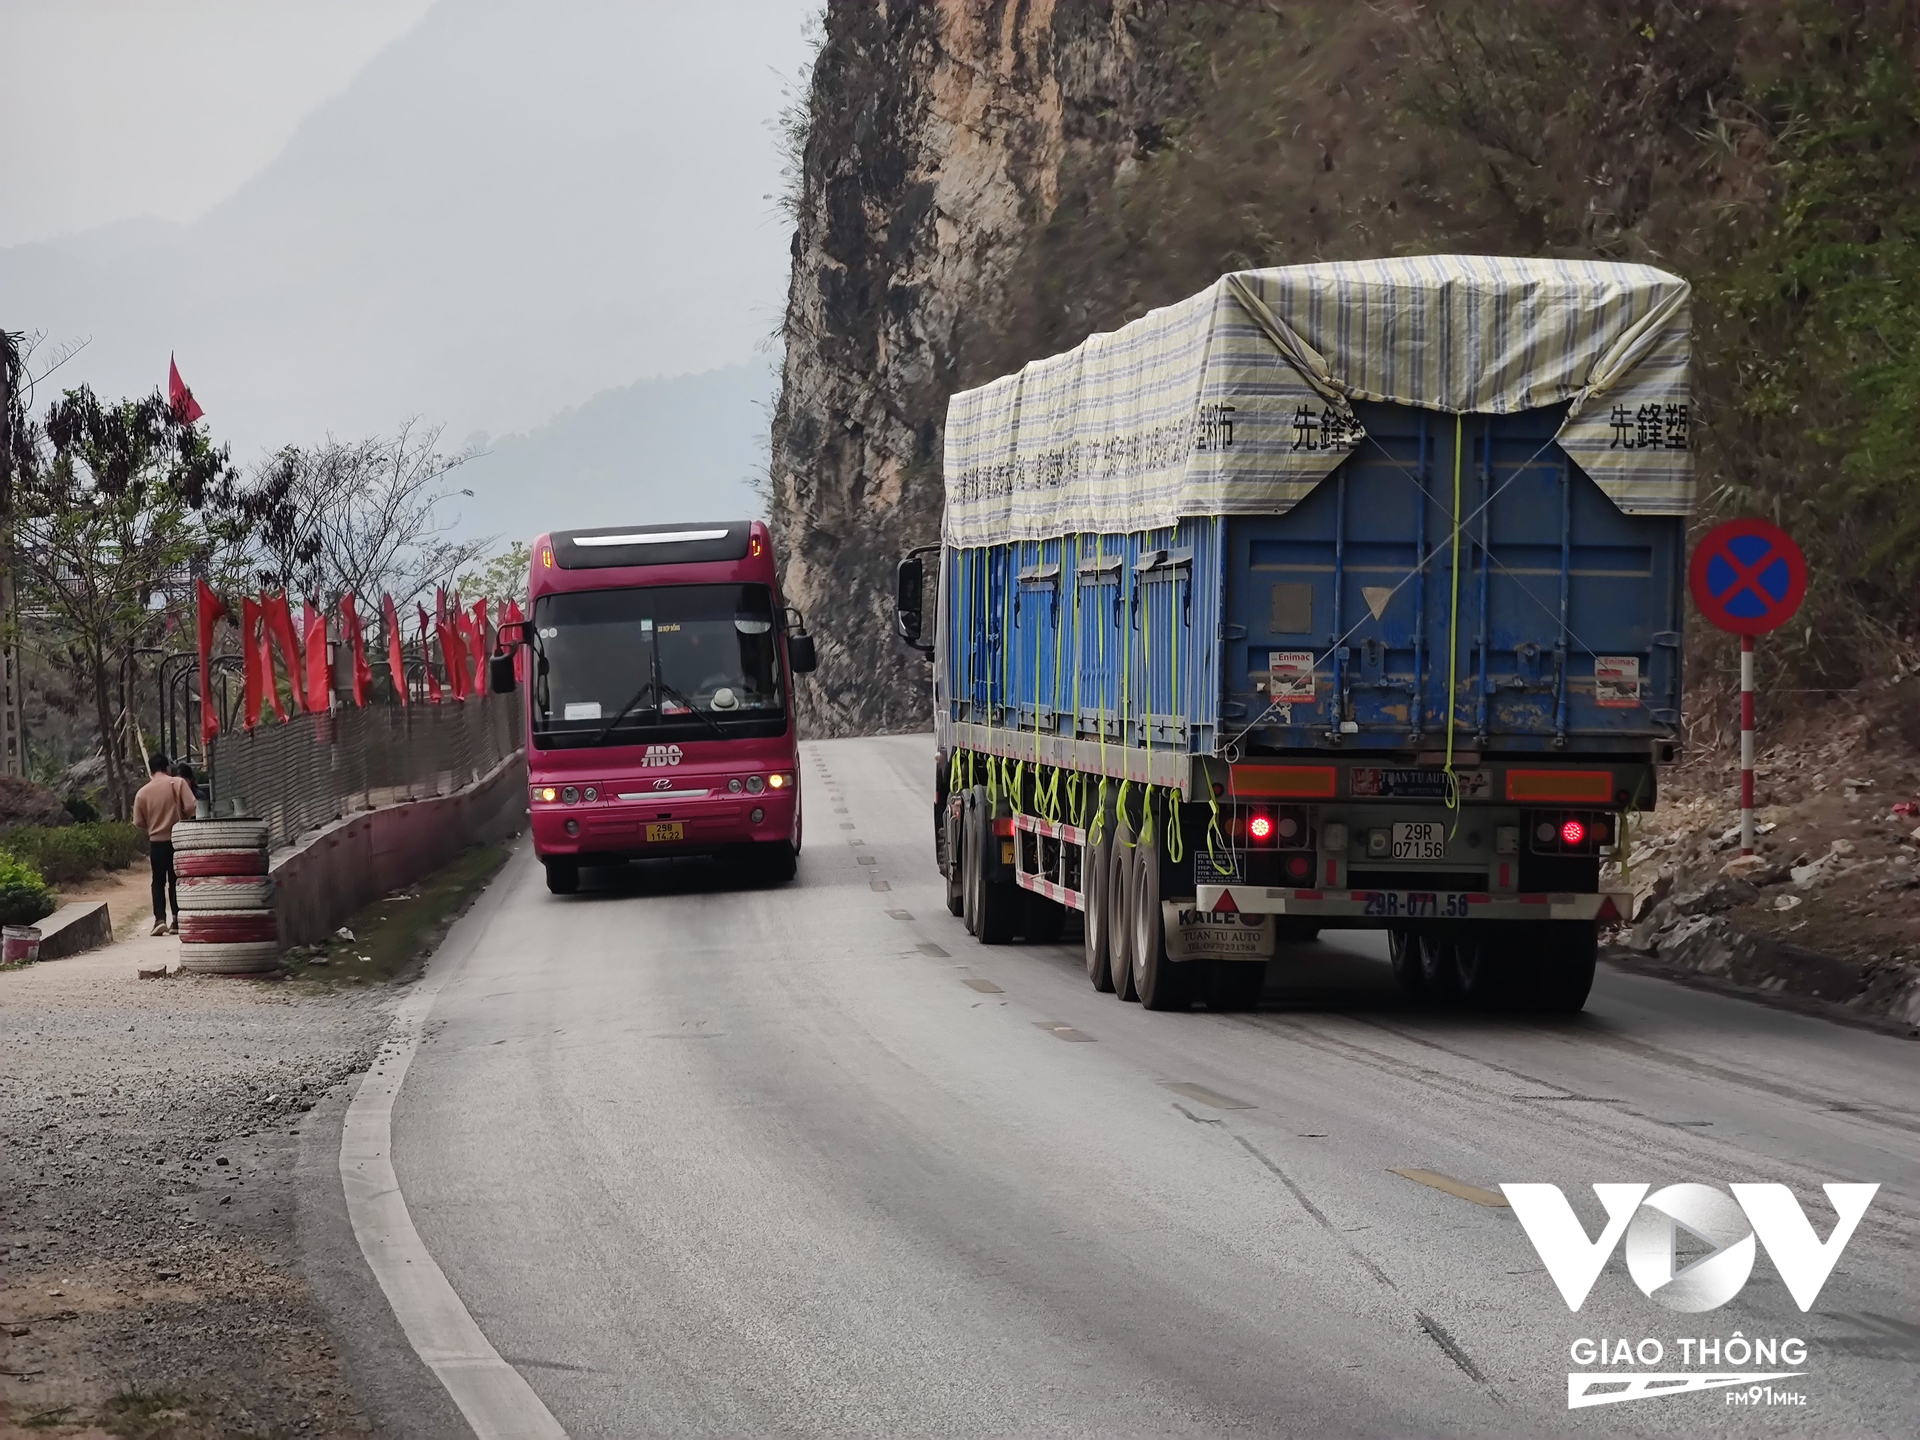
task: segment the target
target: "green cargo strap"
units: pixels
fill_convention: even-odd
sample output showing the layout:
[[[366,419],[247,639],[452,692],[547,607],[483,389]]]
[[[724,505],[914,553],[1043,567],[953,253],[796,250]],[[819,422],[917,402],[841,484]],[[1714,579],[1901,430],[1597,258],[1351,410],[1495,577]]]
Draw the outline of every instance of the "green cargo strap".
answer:
[[[1457,829],[1459,804],[1458,785],[1453,765],[1458,671],[1457,634],[1459,599],[1459,566],[1461,529],[1463,416],[1457,412],[1453,465],[1451,559],[1452,565],[1449,628],[1449,654],[1445,767],[1447,808],[1456,812],[1454,825]]]

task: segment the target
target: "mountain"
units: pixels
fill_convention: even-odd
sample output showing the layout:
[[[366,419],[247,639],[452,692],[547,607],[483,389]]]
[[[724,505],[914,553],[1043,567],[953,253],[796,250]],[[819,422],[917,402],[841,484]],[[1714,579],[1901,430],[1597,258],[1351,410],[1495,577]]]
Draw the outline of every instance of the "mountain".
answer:
[[[280,156],[192,224],[140,221],[0,251],[0,324],[91,342],[54,380],[120,394],[151,391],[174,352],[214,431],[243,463],[284,443],[384,432],[415,415],[457,434],[522,431],[620,379],[694,373],[747,362],[779,323],[790,228],[769,196],[782,187],[780,150],[769,126],[809,49],[803,26],[812,0],[730,0],[724,37],[706,9],[669,0],[549,5],[513,0],[444,0],[301,124]]]
[[[501,542],[528,541],[542,531],[623,524],[763,517],[768,417],[776,376],[767,365],[736,365],[693,375],[644,380],[606,391],[528,431],[494,439],[472,438],[484,452],[453,471],[452,484],[475,492],[461,507],[460,533],[497,535]]]

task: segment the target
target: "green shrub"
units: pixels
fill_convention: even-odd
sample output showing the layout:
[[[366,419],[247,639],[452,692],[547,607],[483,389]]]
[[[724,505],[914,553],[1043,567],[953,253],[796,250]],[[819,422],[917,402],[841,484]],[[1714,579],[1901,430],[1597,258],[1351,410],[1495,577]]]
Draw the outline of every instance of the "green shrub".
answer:
[[[82,880],[104,869],[122,869],[146,850],[146,838],[138,827],[126,822],[97,821],[57,827],[23,826],[0,836],[0,849],[28,863],[53,884]]]
[[[31,864],[0,850],[0,924],[29,925],[51,913],[57,906],[56,898],[39,872]]]

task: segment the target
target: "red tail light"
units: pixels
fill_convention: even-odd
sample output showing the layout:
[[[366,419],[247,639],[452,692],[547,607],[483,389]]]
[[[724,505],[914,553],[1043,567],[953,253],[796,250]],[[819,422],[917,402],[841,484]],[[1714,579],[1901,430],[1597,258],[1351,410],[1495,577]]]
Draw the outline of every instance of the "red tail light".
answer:
[[[1585,840],[1587,835],[1587,826],[1578,818],[1570,818],[1564,822],[1560,828],[1560,835],[1563,843],[1570,847],[1580,846]]]
[[[1275,828],[1273,818],[1265,814],[1254,814],[1248,822],[1248,832],[1253,841],[1264,842],[1269,840],[1274,836]]]
[[[1311,858],[1305,854],[1298,854],[1288,857],[1286,864],[1286,869],[1290,878],[1297,880],[1304,880],[1308,878],[1311,872],[1312,864]]]

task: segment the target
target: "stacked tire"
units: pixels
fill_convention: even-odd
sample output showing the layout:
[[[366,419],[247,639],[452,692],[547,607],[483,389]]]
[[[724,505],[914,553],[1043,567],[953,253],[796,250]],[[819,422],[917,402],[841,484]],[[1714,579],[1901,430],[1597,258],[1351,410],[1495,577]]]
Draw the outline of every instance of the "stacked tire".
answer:
[[[213,974],[257,973],[276,969],[280,963],[272,883],[268,870],[267,826],[263,821],[248,819],[182,821],[173,832],[180,913],[181,966],[184,971]]]

